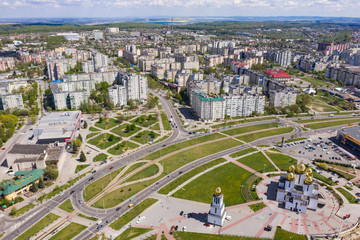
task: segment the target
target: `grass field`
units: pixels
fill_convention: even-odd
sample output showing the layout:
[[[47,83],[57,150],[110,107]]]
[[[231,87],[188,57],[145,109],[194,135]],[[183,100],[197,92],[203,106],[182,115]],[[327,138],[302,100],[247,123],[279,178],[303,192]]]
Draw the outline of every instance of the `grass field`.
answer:
[[[110,148],[107,152],[113,155],[120,155],[126,151],[139,147],[140,146],[134,143],[129,141],[124,141],[120,143],[115,145],[114,147]]]
[[[118,230],[120,229],[127,224],[133,219],[138,216],[144,211],[158,201],[157,199],[149,198],[146,199],[134,207],[126,213],[112,223],[111,223],[110,227],[116,230]]]
[[[315,123],[311,124],[307,124],[308,127],[312,129],[318,129],[330,127],[341,125],[343,125],[351,123],[356,123],[360,122],[360,119],[352,119],[348,120],[343,120],[327,122]]]
[[[175,144],[168,146],[163,148],[144,157],[144,159],[149,160],[153,160],[165,155],[171,152],[190,146],[200,143],[212,140],[218,139],[225,138],[225,136],[218,133],[214,133],[216,134],[211,134],[207,135],[197,138],[185,141]]]
[[[257,153],[252,154],[238,160],[237,161],[259,172],[269,172],[276,171],[276,169],[267,159],[261,152],[257,152]]]
[[[23,234],[16,238],[16,240],[24,240],[30,238],[55,221],[59,218],[59,216],[52,213],[50,213],[36,223],[25,232]]]
[[[132,176],[125,181],[129,182],[134,181],[149,177],[153,176],[157,173],[159,172],[159,167],[157,165],[153,164],[137,173]]]
[[[246,135],[238,137],[236,138],[238,139],[247,142],[251,142],[261,138],[277,135],[289,133],[293,131],[293,128],[291,127],[286,127],[282,128],[274,129],[262,132],[254,133],[250,133]]]
[[[174,237],[176,237],[176,239],[187,240],[260,240],[260,238],[256,238],[239,236],[230,235],[226,235],[220,234],[222,235],[214,234],[209,234],[190,232],[177,231],[174,233]],[[286,239],[281,239],[284,240]]]
[[[102,191],[102,189],[106,187],[111,181],[111,180],[121,172],[123,168],[116,170],[105,176],[97,180],[90,184],[84,189],[83,196],[85,201],[87,201],[91,199],[95,196]]]
[[[131,123],[133,123],[140,126],[144,127],[148,127],[153,124],[157,122],[158,120],[156,116],[151,114],[147,116],[141,116],[131,121]]]
[[[245,133],[255,131],[266,129],[273,128],[277,127],[279,124],[274,122],[275,123],[268,123],[256,125],[246,126],[247,127],[236,128],[229,130],[223,131],[224,134],[231,135],[231,136]]]
[[[159,191],[160,194],[167,194],[173,190],[178,186],[185,182],[192,177],[205,170],[217,165],[226,161],[224,158],[220,158],[218,159],[217,159],[207,163],[195,168],[188,172],[184,174],[177,178],[173,181],[168,184],[161,189]]]
[[[131,136],[131,140],[132,140],[139,143],[140,144],[144,144],[148,143],[150,139],[150,135],[148,135],[152,132],[148,130],[144,130],[146,131],[143,131],[132,137]],[[160,135],[158,134],[154,132],[153,131],[155,138],[151,139],[154,140]]]
[[[107,118],[102,121],[102,123],[96,122],[95,125],[96,127],[106,130],[114,127],[119,124],[118,121],[112,118]]]
[[[116,236],[115,240],[130,240],[142,235],[152,230],[153,229],[141,228],[130,227],[123,232],[117,237]]]
[[[87,216],[80,213],[79,215],[78,213],[78,216],[92,221],[96,221],[99,219],[96,218]]]
[[[301,77],[301,80],[303,80],[315,86],[316,87],[334,87],[338,86],[336,84],[325,81],[320,80],[315,78],[311,76],[307,76],[305,77]]]
[[[74,211],[74,209],[70,200],[71,199],[68,199],[62,203],[59,207],[61,209],[65,211],[70,213]]]
[[[19,209],[17,209],[15,214],[13,215],[10,214],[9,216],[12,217],[17,217],[27,212],[36,206],[33,204],[29,204]]]
[[[283,171],[287,171],[289,166],[292,165],[296,166],[297,164],[297,160],[287,155],[274,153],[268,152],[266,152],[266,153],[278,168]]]
[[[124,124],[111,130],[111,132],[118,135],[122,137],[128,137],[132,135],[141,130],[141,128],[135,125],[135,126],[134,130],[126,131],[126,127],[132,125],[130,124]]]
[[[271,120],[276,119],[276,117],[265,117],[261,118],[247,118],[245,121],[245,118],[240,120],[234,121],[228,121],[225,123],[215,125],[211,126],[213,129],[226,127],[235,125],[245,123],[260,121]],[[237,118],[233,118],[231,119],[235,119]]]
[[[49,240],[69,240],[73,238],[88,227],[85,226],[77,223],[71,222],[71,223],[51,237]]]
[[[100,161],[105,161],[107,158],[109,156],[103,153],[102,153],[100,154],[99,154],[93,158],[94,163],[95,162]]]
[[[168,119],[166,114],[165,112],[161,112],[161,118],[164,128],[164,130],[171,130],[171,126]]]
[[[336,188],[336,190],[338,190],[349,202],[350,203],[356,204],[357,202],[357,201],[356,197],[351,194],[351,193],[344,189],[340,187]]]
[[[105,133],[104,134],[100,134],[100,135],[88,141],[88,143],[93,145],[101,149],[105,149],[120,141],[121,139],[121,138],[111,134]],[[114,136],[112,138],[112,140],[110,136]]]
[[[333,186],[337,184],[324,176],[318,173],[314,172],[313,171],[313,176],[314,178],[319,180],[331,186]]]
[[[243,150],[242,150],[234,153],[230,155],[230,157],[235,158],[245,155],[249,153],[257,151],[257,149],[253,148],[248,148]]]
[[[305,240],[308,238],[304,235],[297,234],[290,232],[289,232],[280,228],[276,228],[275,237],[274,235],[274,240]]]
[[[254,212],[258,211],[266,207],[266,205],[262,202],[260,203],[258,203],[250,205],[249,206]]]
[[[160,130],[160,124],[158,123],[150,127],[151,130]]]
[[[94,132],[96,133],[89,133],[86,137],[86,139],[88,139],[100,133],[98,132]]]
[[[89,166],[91,165],[89,164],[83,164],[81,165],[77,165],[75,170],[75,174],[76,173],[88,167]]]
[[[100,129],[94,127],[90,127],[89,130],[95,132],[100,131]]]
[[[173,195],[174,197],[196,201],[210,204],[212,200],[212,196],[216,187],[221,187],[224,195],[224,200],[228,206],[239,204],[246,202],[242,195],[240,188],[247,176],[251,174],[242,168],[232,163],[228,163],[204,174],[194,180],[186,185],[175,193]]]

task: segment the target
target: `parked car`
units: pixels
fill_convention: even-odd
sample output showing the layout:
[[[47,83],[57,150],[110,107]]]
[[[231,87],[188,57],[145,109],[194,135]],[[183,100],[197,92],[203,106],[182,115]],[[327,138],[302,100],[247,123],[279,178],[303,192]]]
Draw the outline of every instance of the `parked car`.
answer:
[[[108,169],[111,170],[115,167],[112,166]]]
[[[271,225],[267,225],[264,229],[264,230],[269,231],[273,230],[272,229],[272,226]]]
[[[180,214],[181,217],[184,213],[184,211],[181,211]]]
[[[96,170],[94,170],[93,169],[92,174],[96,173]]]
[[[118,207],[117,206],[116,211],[118,211],[122,208],[120,207]]]
[[[99,225],[97,228],[97,230],[100,230],[103,226],[104,225]]]

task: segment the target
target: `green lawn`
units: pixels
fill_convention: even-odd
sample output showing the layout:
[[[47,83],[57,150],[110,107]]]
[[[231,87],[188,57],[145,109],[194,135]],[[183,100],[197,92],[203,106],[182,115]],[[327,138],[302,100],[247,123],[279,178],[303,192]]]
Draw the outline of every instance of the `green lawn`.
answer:
[[[284,127],[282,128],[274,129],[262,132],[254,133],[250,133],[246,135],[238,137],[236,138],[238,139],[246,142],[250,142],[254,141],[258,139],[267,137],[277,135],[289,133],[293,131],[293,128],[291,127]]]
[[[297,164],[297,160],[287,155],[274,153],[269,152],[265,152],[278,167],[279,169],[283,171],[287,171],[289,166],[292,165],[296,166]]]
[[[237,121],[228,121],[225,123],[215,125],[211,126],[213,129],[226,127],[239,124],[253,122],[259,121],[272,120],[277,118],[275,117],[265,117],[261,118],[246,118],[246,121],[245,118]],[[237,119],[235,118],[237,117],[233,118],[231,119]]]
[[[81,165],[77,165],[75,170],[75,174],[76,173],[88,167],[89,166],[91,165],[89,164],[83,164]]]
[[[279,126],[279,124],[274,122],[275,123],[268,123],[256,125],[254,125],[243,127],[231,129],[232,130],[223,131],[224,134],[231,135],[231,136],[245,133],[255,131],[272,128]]]
[[[320,174],[315,172],[314,170],[313,172],[313,176],[314,178],[319,180],[331,186],[333,186],[337,184],[324,176]]]
[[[276,227],[276,231],[275,233],[274,240],[290,240],[288,239],[295,240],[305,240],[308,238],[304,235],[297,234],[290,232],[289,232],[280,228]],[[274,225],[273,227],[275,227]]]
[[[234,153],[230,155],[230,157],[235,158],[245,155],[249,153],[257,151],[257,149],[253,148],[248,148],[243,150],[242,150]]]
[[[229,206],[234,205],[246,202],[242,195],[241,190],[241,186],[246,178],[251,174],[242,168],[232,163],[228,163],[204,174],[194,180],[186,185],[175,193],[174,192],[173,196],[178,198],[201,202],[210,204],[212,200],[212,196],[216,187],[221,187],[224,195],[224,201],[228,207]]]
[[[149,198],[146,199],[134,207],[126,213],[112,223],[111,223],[110,227],[116,230],[118,230],[120,229],[127,224],[133,219],[138,216],[144,211],[158,201],[157,199]]]
[[[119,124],[118,121],[112,118],[107,118],[102,121],[102,123],[96,122],[95,125],[96,127],[106,130],[114,127]]]
[[[138,147],[140,146],[132,142],[128,141],[124,141],[120,143],[109,149],[107,152],[113,155],[120,155],[124,152]]]
[[[353,204],[357,203],[357,198],[349,192],[346,190],[340,187],[336,188],[336,190],[337,190],[350,202],[348,203],[353,203]]]
[[[138,162],[140,163],[135,163],[131,166],[125,171],[124,176],[125,176],[129,173],[130,173],[136,169],[144,165],[146,163],[144,162]]]
[[[105,176],[99,179],[88,185],[85,189],[83,193],[83,198],[84,196],[85,201],[87,201],[91,199],[95,196],[102,191],[102,189],[106,187],[111,181],[111,180],[121,172],[124,167],[123,168],[116,170]]]
[[[139,228],[131,227],[127,229],[117,237],[116,236],[115,240],[130,240],[142,235],[152,230],[152,229],[143,228]]]
[[[133,130],[127,131],[126,132],[126,127],[132,125],[130,124],[124,124],[120,126],[111,130],[111,132],[118,135],[122,137],[128,137],[132,135],[141,130],[141,128],[135,125],[135,128]]]
[[[165,112],[161,112],[161,117],[164,128],[164,130],[171,130],[171,126],[167,117],[167,116]]]
[[[225,138],[225,136],[221,134],[217,133],[213,134],[211,134],[185,141],[175,144],[168,146],[163,148],[144,157],[144,159],[149,160],[153,160],[165,155],[171,152],[190,146],[198,144],[204,142],[217,139]]]
[[[220,234],[222,235],[214,234],[209,234],[190,232],[177,231],[174,233],[174,237],[176,237],[176,239],[187,240],[258,240],[262,238],[243,237],[242,236],[226,235]]]
[[[250,205],[249,206],[254,212],[258,211],[266,207],[266,205],[262,202],[260,203],[258,203]]]
[[[71,223],[51,237],[49,240],[69,240],[73,238],[88,227],[85,226],[77,223],[71,222]]]
[[[100,161],[105,161],[108,157],[109,156],[103,153],[101,153],[99,154],[93,158],[94,163],[95,162]]]
[[[153,141],[154,140],[160,135],[158,134],[154,132],[153,131],[154,138],[152,139],[150,136],[151,131],[147,130],[146,130],[144,131],[143,131],[137,134],[137,135],[130,138],[132,140],[139,143],[140,144],[145,144],[149,142],[151,138]]]
[[[125,181],[130,182],[138,180],[149,177],[156,175],[159,171],[159,167],[157,165],[153,164],[137,173],[132,176]]]
[[[200,173],[205,170],[217,165],[226,161],[224,158],[221,158],[214,160],[197,167],[186,173],[177,178],[173,181],[168,184],[161,189],[159,191],[160,194],[167,194],[173,190],[178,186],[185,182],[192,177]]]
[[[194,147],[190,149],[169,157],[161,161],[160,164],[162,164],[164,168],[164,172],[158,177],[147,181],[133,184],[116,190],[106,195],[93,204],[94,207],[103,208],[103,200],[106,209],[117,205],[126,199],[132,196],[147,187],[154,182],[172,172],[184,165],[195,160],[215,153],[221,151],[240,145],[242,144],[236,140],[230,139],[225,139],[227,140],[211,143],[205,144],[198,147]]]
[[[19,209],[17,209],[15,215],[11,215],[11,214],[8,216],[13,217],[17,217],[25,213],[35,207],[35,205],[33,204],[29,204]]]
[[[87,216],[80,213],[79,212],[78,216],[92,221],[96,221],[99,219],[96,218]]]
[[[311,76],[307,76],[305,77],[301,77],[301,80],[303,80],[315,86],[316,87],[335,87],[338,85],[336,85],[333,83],[332,83],[325,81],[317,79]]]
[[[158,120],[156,116],[157,115],[151,115],[151,114],[147,116],[140,116],[130,122],[143,127],[148,127],[157,122]]]
[[[346,120],[343,120],[327,122],[315,123],[311,124],[307,124],[308,127],[312,129],[318,129],[330,127],[341,125],[343,125],[351,123],[356,123],[360,122],[360,119],[350,119]]]
[[[261,152],[258,152],[247,156],[243,158],[238,159],[237,161],[259,172],[271,172],[276,171],[276,169],[267,159]]]
[[[92,127],[90,127],[89,130],[95,132],[100,131],[100,129]]]
[[[93,145],[101,149],[105,149],[120,141],[121,139],[121,138],[111,134],[105,133],[104,133],[88,141],[88,143]],[[112,140],[110,136],[114,136],[112,138]]]
[[[99,132],[94,132],[96,133],[89,133],[86,137],[86,139],[88,139],[99,134]]]
[[[23,234],[16,238],[16,240],[24,240],[30,238],[55,221],[59,218],[59,216],[52,213],[50,213],[36,223],[25,232]]]
[[[160,124],[158,123],[150,127],[151,130],[160,130]]]
[[[60,205],[59,208],[65,211],[70,213],[74,211],[74,209],[71,203],[70,199],[68,199]]]

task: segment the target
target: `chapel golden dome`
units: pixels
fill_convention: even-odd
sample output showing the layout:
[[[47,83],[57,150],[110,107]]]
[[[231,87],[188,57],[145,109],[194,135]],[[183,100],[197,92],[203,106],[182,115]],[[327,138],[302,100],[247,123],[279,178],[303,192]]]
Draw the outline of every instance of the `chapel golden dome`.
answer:
[[[296,172],[301,174],[305,173],[306,168],[304,164],[302,163],[300,164],[296,167]]]
[[[288,169],[288,170],[290,173],[294,173],[295,171],[295,166],[294,165],[290,165]]]
[[[221,195],[222,193],[220,186],[219,188],[218,186],[215,190],[215,194],[217,195]]]
[[[310,185],[311,184],[313,183],[313,178],[310,176],[309,176],[305,179],[305,183]]]
[[[291,181],[295,180],[295,174],[290,172],[287,176],[287,178],[290,182]]]
[[[307,168],[306,170],[306,174],[307,176],[311,176],[313,173],[311,168]]]

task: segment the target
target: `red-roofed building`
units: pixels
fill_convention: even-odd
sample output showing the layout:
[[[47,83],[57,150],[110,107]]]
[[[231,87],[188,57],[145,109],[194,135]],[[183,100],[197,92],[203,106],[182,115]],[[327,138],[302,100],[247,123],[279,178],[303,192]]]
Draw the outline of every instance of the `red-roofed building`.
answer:
[[[287,73],[282,71],[276,70],[272,70],[274,71],[264,71],[264,73],[266,77],[271,79],[272,80],[280,81],[282,82],[286,82],[292,80],[292,77]]]

